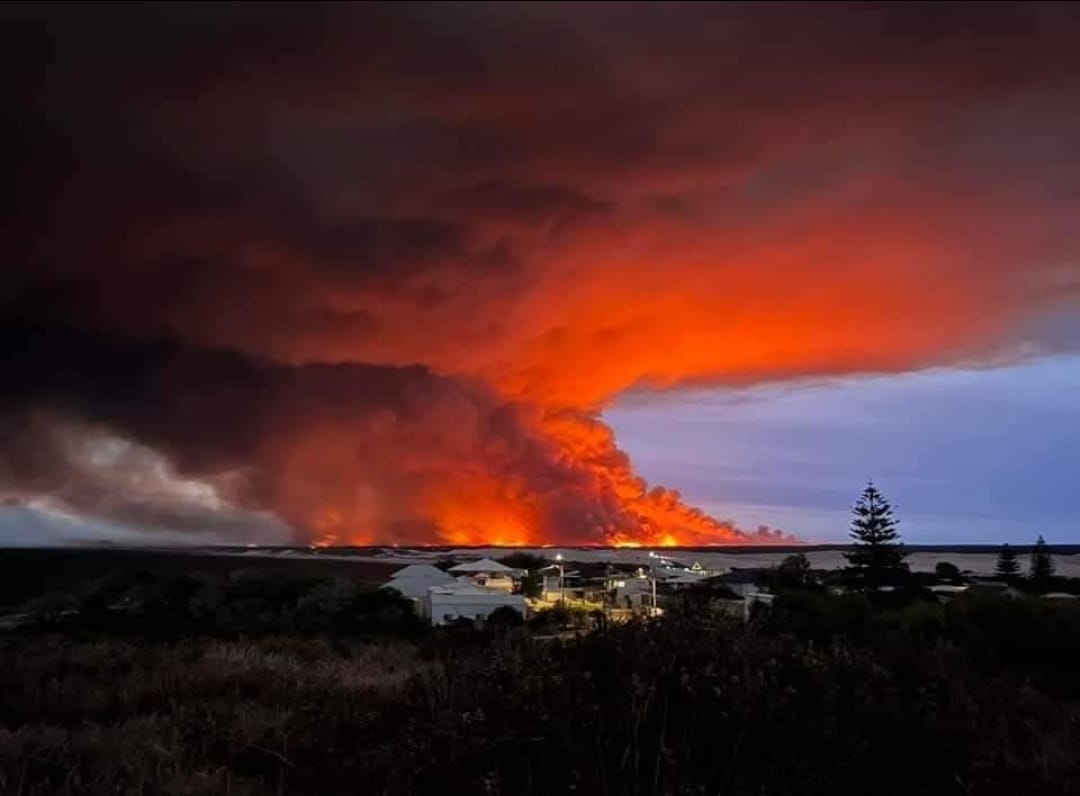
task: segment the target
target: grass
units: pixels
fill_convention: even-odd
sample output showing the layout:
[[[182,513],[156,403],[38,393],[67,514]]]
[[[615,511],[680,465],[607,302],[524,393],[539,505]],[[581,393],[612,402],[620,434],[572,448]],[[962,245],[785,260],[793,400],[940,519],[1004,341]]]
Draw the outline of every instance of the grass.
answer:
[[[305,760],[308,773],[323,773],[335,753],[355,757],[357,750],[340,748],[341,738],[369,745],[370,753],[380,755],[383,722],[407,680],[424,668],[413,645],[398,643],[349,647],[316,640],[277,638],[239,642],[208,639],[146,645],[122,640],[49,635],[6,639],[0,650],[0,792],[7,794],[161,793],[200,794],[281,792]]]

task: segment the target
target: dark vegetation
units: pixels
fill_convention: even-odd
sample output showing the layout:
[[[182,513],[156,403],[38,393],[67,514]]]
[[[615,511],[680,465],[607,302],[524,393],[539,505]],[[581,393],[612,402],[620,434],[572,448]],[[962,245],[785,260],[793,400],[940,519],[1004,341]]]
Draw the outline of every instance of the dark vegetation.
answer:
[[[122,577],[135,572],[163,575],[223,576],[241,569],[251,573],[278,574],[292,577],[335,578],[357,583],[383,583],[400,564],[330,558],[250,555],[229,555],[205,553],[123,549],[72,548],[68,549],[0,549],[0,609],[14,607],[43,594],[77,592],[111,575]]]
[[[543,584],[544,570],[550,568],[551,562],[545,557],[531,553],[519,551],[509,554],[498,559],[500,563],[513,568],[525,571],[525,575],[521,578],[517,591],[528,598],[536,598],[540,596],[543,590]]]
[[[894,585],[903,579],[908,570],[904,562],[907,553],[900,542],[900,537],[891,504],[870,481],[853,507],[850,536],[854,544],[851,550],[845,554],[851,575],[860,585],[872,587],[884,585]]]
[[[392,591],[339,579],[318,578],[239,570],[223,576],[149,573],[145,572],[115,573],[72,592],[48,594],[24,606],[36,625],[54,629],[136,634],[157,638],[171,638],[198,632],[232,638],[240,635],[340,633],[355,636],[415,637],[425,626],[413,609],[411,602]]]
[[[353,583],[268,572],[188,576],[172,573],[108,576],[81,590],[78,611],[0,635],[0,794],[348,794],[467,793],[510,794],[889,794],[1071,794],[1080,786],[1080,605],[1071,601],[962,596],[946,604],[931,602],[920,587],[833,596],[795,556],[777,574],[778,596],[771,611],[744,624],[698,605],[672,608],[661,621],[604,626],[578,638],[543,640],[514,616],[493,617],[483,628],[432,631],[415,623],[400,600]],[[568,613],[542,619],[556,629],[574,621]]]
[[[1020,566],[1015,552],[1008,543],[1001,546],[996,564],[995,571],[998,576],[1005,579],[1011,579],[1018,575],[1020,571]]]

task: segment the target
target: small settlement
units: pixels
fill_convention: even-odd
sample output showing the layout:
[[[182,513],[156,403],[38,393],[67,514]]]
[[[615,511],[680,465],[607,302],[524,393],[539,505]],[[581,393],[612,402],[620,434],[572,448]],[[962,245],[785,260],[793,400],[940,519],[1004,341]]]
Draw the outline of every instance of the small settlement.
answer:
[[[555,562],[534,572],[513,568],[488,558],[466,561],[444,569],[428,564],[411,564],[395,572],[383,588],[393,589],[415,602],[417,612],[436,626],[467,620],[482,623],[498,609],[511,609],[524,617],[561,604],[573,609],[602,613],[608,620],[621,621],[636,615],[655,616],[674,600],[690,596],[707,602],[712,608],[746,619],[757,604],[767,606],[773,598],[765,584],[764,570],[735,569],[725,572],[706,570],[699,563],[685,564],[650,552],[647,564],[604,563],[568,563],[557,557]],[[523,589],[523,579],[534,577],[534,588]]]
[[[522,595],[513,593],[525,571],[513,569],[490,559],[481,559],[460,564],[444,570],[429,564],[411,564],[397,571],[383,587],[393,589],[414,601],[418,613],[436,625],[445,624],[464,619],[481,622],[500,607],[507,607],[525,616],[527,612],[526,600]]]

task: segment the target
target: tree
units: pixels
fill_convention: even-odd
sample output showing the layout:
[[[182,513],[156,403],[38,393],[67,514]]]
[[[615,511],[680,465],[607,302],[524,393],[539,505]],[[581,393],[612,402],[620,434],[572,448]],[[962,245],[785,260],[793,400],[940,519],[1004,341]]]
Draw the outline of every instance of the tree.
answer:
[[[779,589],[799,589],[808,587],[812,582],[811,563],[804,553],[797,553],[785,557],[775,569],[775,586]]]
[[[936,562],[935,569],[935,576],[941,580],[958,580],[961,576],[961,570],[954,564],[947,561]]]
[[[543,591],[543,570],[549,566],[550,562],[543,556],[525,552],[514,552],[500,558],[499,562],[512,568],[525,571],[514,591],[528,598],[539,598]]]
[[[1040,535],[1032,552],[1030,568],[1030,579],[1033,585],[1039,588],[1047,586],[1055,571],[1055,564],[1043,537]]]
[[[541,555],[521,551],[517,551],[506,555],[498,559],[499,562],[509,567],[516,569],[531,571],[545,567],[550,563],[547,558]]]
[[[523,576],[516,591],[525,597],[535,599],[542,596],[544,579],[543,573],[539,571],[534,571]]]
[[[853,549],[844,555],[852,569],[867,585],[878,585],[895,580],[906,568],[902,560],[907,554],[901,543],[892,507],[871,481],[864,490],[852,510],[853,517],[849,534],[854,541]]]
[[[1013,578],[1019,574],[1020,566],[1015,553],[1008,543],[1002,545],[998,555],[995,571],[997,575],[1005,579]]]
[[[514,627],[518,627],[524,625],[524,619],[519,611],[509,606],[500,606],[493,611],[485,620],[485,626],[495,629],[508,629]]]

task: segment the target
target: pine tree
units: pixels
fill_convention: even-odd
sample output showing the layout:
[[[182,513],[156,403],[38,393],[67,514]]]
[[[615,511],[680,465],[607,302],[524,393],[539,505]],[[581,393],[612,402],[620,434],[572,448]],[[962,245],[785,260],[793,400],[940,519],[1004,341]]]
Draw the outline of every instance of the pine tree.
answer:
[[[1009,579],[1019,575],[1020,565],[1015,553],[1008,543],[1002,545],[998,557],[995,570],[997,575],[1003,578]]]
[[[897,575],[906,570],[902,560],[907,554],[900,543],[900,536],[896,529],[897,523],[891,505],[870,481],[852,510],[853,517],[849,534],[854,541],[853,549],[845,555],[851,567],[868,585],[878,585],[895,579]]]
[[[1043,537],[1040,535],[1032,552],[1029,577],[1033,585],[1037,588],[1042,588],[1047,586],[1055,571],[1055,564]]]

